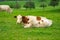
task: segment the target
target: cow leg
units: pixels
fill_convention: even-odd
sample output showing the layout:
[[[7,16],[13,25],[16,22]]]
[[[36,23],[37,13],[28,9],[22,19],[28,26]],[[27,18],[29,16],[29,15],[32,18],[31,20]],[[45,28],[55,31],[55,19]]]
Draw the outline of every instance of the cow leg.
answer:
[[[31,27],[31,24],[25,24],[24,28],[28,28]]]

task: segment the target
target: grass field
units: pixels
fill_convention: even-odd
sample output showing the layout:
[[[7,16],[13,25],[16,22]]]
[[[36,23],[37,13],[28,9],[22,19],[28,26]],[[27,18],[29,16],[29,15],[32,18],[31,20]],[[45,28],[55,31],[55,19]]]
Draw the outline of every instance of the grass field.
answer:
[[[60,40],[60,9],[50,10],[44,10],[36,9],[28,10],[18,9],[14,9],[14,10],[12,14],[10,14],[6,12],[0,12],[0,40]],[[53,23],[51,27],[47,28],[26,28],[28,29],[22,28],[24,27],[20,24],[16,24],[16,19],[14,17],[15,15],[19,15],[17,14],[25,15],[29,15],[42,16],[47,17],[49,19],[53,20]],[[51,9],[52,9],[52,8],[51,7]]]

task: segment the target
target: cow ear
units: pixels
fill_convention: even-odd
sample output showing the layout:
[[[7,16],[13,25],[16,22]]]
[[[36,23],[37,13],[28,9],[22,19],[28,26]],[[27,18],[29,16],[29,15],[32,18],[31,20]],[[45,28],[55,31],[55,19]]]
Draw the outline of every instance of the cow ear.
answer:
[[[14,18],[17,18],[17,16],[14,16]]]

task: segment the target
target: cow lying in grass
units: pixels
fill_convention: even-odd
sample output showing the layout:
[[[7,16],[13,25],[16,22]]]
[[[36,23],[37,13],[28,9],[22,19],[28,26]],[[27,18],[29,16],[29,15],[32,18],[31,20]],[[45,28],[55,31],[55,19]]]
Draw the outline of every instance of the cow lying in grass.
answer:
[[[17,18],[17,23],[21,23],[22,22],[24,26],[24,28],[28,28],[33,26],[36,27],[48,27],[52,25],[52,20],[50,20],[45,17],[35,16],[25,16],[17,15],[19,16],[15,16],[13,17]]]
[[[3,10],[8,12],[9,13],[13,12],[12,11],[12,10],[9,5],[0,5],[0,11],[4,11]]]

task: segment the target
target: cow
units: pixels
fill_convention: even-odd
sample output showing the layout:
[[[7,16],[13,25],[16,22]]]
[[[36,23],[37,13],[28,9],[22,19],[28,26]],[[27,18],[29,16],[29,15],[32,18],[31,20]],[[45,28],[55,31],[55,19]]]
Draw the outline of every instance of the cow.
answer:
[[[22,23],[24,26],[24,28],[28,28],[33,26],[34,27],[48,27],[52,25],[52,20],[45,18],[47,17],[37,16],[33,16],[29,15],[27,16],[17,15],[19,16],[15,16],[13,17],[17,18],[17,23]]]
[[[5,11],[9,13],[12,13],[12,10],[9,5],[0,5],[0,11]]]

